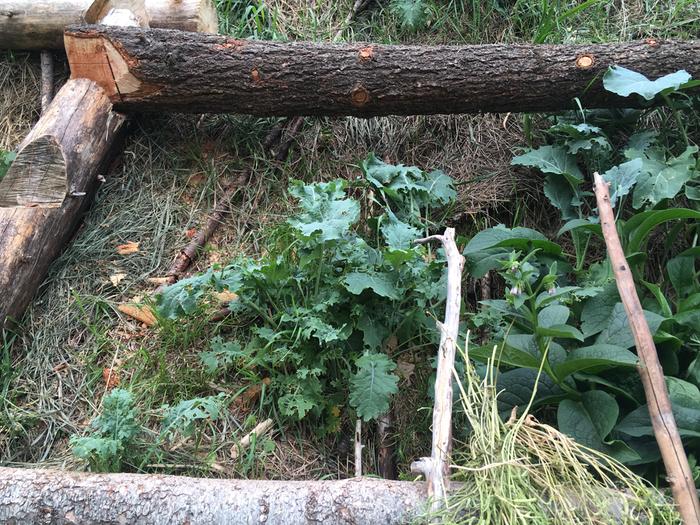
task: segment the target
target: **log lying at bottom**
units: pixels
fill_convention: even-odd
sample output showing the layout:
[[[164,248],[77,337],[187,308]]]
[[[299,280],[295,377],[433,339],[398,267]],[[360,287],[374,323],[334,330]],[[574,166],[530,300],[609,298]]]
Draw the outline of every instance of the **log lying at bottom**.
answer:
[[[0,472],[0,523],[73,523],[90,524],[135,523],[146,525],[181,523],[199,524],[224,523],[249,523],[273,525],[366,523],[371,524],[393,524],[408,523],[422,512],[426,499],[425,483],[405,482],[358,478],[338,481],[270,481],[203,479],[175,476],[127,474],[89,474],[58,471],[3,468]]]
[[[98,174],[103,170],[120,144],[126,118],[112,111],[112,105],[102,89],[89,79],[69,80],[58,93],[49,107],[20,146],[17,157],[0,184],[0,301],[0,329],[4,326],[6,319],[18,317],[30,301],[41,283],[51,262],[58,256],[73,233],[96,188]]]
[[[611,44],[569,45],[515,45],[417,46],[362,44],[289,43],[239,40],[216,35],[152,29],[85,26],[67,28],[65,46],[73,76],[94,79],[107,91],[118,111],[233,112],[260,116],[311,115],[322,116],[345,115],[361,116],[488,112],[556,111],[576,107],[576,96],[584,107],[631,107],[640,103],[635,97],[621,98],[603,89],[602,76],[610,65],[623,66],[653,78],[685,68],[694,78],[700,77],[700,41],[653,41]]]

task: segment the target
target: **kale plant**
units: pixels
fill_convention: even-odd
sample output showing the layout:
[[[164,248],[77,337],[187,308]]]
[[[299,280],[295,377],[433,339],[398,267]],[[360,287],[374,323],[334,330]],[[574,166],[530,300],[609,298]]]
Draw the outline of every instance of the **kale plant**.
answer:
[[[239,372],[271,379],[269,390],[282,415],[298,420],[311,416],[332,420],[337,417],[337,407],[349,404],[362,419],[373,420],[388,409],[391,396],[397,392],[398,377],[394,374],[396,353],[429,346],[431,354],[437,341],[434,312],[439,313],[444,300],[444,260],[441,252],[412,242],[443,227],[445,213],[457,198],[450,178],[440,171],[426,172],[414,167],[386,164],[371,154],[362,164],[364,177],[352,183],[342,180],[309,184],[293,180],[288,192],[298,203],[299,211],[273,233],[267,255],[257,258],[244,257],[168,287],[158,298],[158,311],[166,318],[175,319],[194,314],[212,292],[229,291],[238,295],[229,306],[239,327],[234,338],[214,337],[210,349],[199,356],[208,373]]]

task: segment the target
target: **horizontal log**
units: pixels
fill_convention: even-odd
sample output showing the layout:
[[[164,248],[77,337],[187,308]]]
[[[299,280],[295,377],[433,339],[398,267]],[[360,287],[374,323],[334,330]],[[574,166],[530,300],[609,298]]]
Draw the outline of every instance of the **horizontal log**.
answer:
[[[0,300],[0,329],[4,327],[6,320],[19,317],[31,300],[42,281],[52,261],[59,255],[74,232],[96,188],[98,174],[104,170],[112,154],[117,151],[124,128],[125,117],[112,111],[112,105],[102,89],[92,81],[85,79],[73,79],[64,85],[35,126],[19,147],[17,157],[0,183]]]
[[[573,45],[394,46],[367,44],[284,43],[232,39],[221,36],[152,29],[81,26],[66,30],[66,48],[73,76],[90,78],[105,88],[116,108],[127,111],[229,112],[265,116],[304,115],[349,115],[362,116],[453,113],[555,111],[575,107],[576,96],[585,107],[635,106],[639,100],[614,96],[602,88],[602,73],[611,65],[621,65],[653,78],[682,69],[700,78],[700,41],[649,41],[617,44]]]
[[[425,483],[420,483],[367,479],[352,479],[336,481],[271,481],[204,479],[176,476],[125,474],[89,474],[47,470],[0,468],[0,523],[52,523],[168,525],[174,523],[205,524],[229,523],[278,525],[323,524],[327,525],[357,523],[392,525],[411,522],[421,511],[426,499]]]
[[[63,49],[63,33],[66,26],[85,23],[90,24],[96,23],[114,6],[134,10],[127,0],[0,0],[0,49]],[[213,0],[145,0],[147,17],[142,22],[152,27],[216,33],[218,29],[218,21]]]

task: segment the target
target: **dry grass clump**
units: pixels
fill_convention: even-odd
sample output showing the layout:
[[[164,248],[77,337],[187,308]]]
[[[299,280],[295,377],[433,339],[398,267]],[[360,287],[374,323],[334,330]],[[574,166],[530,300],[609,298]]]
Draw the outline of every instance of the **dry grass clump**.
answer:
[[[455,479],[463,482],[449,498],[439,517],[441,523],[467,525],[529,525],[534,524],[571,525],[659,523],[666,524],[681,523],[671,501],[646,481],[621,464],[599,452],[581,445],[552,427],[538,422],[529,412],[529,404],[518,417],[514,411],[509,419],[504,421],[498,411],[495,360],[496,352],[494,348],[494,354],[486,369],[485,377],[480,380],[469,360],[467,350],[462,355],[465,365],[464,377],[455,375],[460,392],[460,404],[469,428],[467,442],[457,445],[452,458],[456,472]]]
[[[39,88],[40,70],[37,57],[29,54],[16,54],[9,52],[4,52],[0,57],[0,150],[11,151],[20,143],[38,117],[40,110]]]

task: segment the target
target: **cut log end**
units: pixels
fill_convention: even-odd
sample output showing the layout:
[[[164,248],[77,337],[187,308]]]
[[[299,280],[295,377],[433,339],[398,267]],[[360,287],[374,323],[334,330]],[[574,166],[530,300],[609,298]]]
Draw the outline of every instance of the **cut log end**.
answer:
[[[44,207],[51,208],[60,207],[67,193],[66,159],[56,138],[52,136],[40,136],[22,148],[0,184],[0,207],[4,208],[13,207]]]

